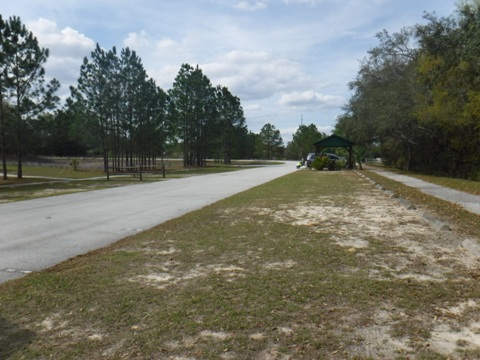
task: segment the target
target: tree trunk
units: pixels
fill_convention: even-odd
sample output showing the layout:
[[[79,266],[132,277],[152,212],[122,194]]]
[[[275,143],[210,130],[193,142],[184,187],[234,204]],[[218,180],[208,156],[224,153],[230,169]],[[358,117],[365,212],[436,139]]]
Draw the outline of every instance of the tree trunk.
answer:
[[[3,180],[8,180],[7,168],[6,159],[6,154],[5,149],[6,141],[4,125],[3,112],[3,110],[2,110],[0,122],[1,140],[2,152],[2,156],[3,176]]]
[[[21,141],[22,141],[20,133],[21,130],[16,130],[19,131],[17,135],[17,157],[18,161],[17,166],[17,177],[18,179],[22,179],[23,178],[22,163],[22,156]],[[20,128],[21,124],[19,121],[19,126]]]

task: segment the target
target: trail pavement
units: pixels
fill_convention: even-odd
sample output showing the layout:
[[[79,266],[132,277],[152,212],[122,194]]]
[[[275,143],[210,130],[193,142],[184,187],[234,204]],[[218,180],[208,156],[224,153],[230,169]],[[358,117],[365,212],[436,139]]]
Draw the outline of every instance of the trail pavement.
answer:
[[[225,173],[200,176],[100,190],[4,204],[0,204],[0,283],[23,276],[30,272],[45,269],[72,257],[103,247],[129,235],[151,228],[164,222],[287,174],[296,170],[295,163],[289,161],[282,165],[273,165]]]
[[[369,170],[383,176],[404,184],[411,187],[416,188],[425,193],[450,202],[455,203],[463,207],[470,212],[480,215],[480,196],[467,193],[453,189],[447,188],[411,177],[382,170],[374,170],[369,167]]]

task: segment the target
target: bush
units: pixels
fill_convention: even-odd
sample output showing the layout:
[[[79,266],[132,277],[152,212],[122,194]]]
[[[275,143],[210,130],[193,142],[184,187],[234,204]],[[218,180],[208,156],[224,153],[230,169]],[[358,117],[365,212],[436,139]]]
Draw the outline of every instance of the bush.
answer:
[[[347,161],[345,160],[337,160],[335,163],[335,169],[337,170],[341,170],[341,169],[346,167]]]
[[[78,159],[72,159],[69,164],[73,169],[75,171],[77,171],[79,166],[79,162],[80,163]]]
[[[328,157],[318,157],[312,162],[311,166],[316,170],[321,170],[327,165],[329,161]]]

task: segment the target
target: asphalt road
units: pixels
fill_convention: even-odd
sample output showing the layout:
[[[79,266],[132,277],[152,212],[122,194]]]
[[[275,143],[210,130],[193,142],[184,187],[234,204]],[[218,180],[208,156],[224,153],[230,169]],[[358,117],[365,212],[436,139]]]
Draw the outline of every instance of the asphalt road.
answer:
[[[80,193],[4,204],[0,204],[0,283],[23,276],[30,272],[45,269],[72,257],[103,247],[127,236],[153,227],[157,225],[230,196],[287,174],[296,170],[295,162],[287,162],[283,165],[274,165],[226,173],[193,177]]]

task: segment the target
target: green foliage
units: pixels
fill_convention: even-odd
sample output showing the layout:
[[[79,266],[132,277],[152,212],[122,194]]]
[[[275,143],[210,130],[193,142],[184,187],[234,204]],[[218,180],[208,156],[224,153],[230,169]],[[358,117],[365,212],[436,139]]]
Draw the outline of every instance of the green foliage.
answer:
[[[276,157],[282,157],[283,145],[283,140],[280,134],[280,131],[276,129],[274,125],[267,123],[262,128],[259,135],[259,145],[263,156],[262,157],[270,160]]]
[[[345,160],[340,159],[340,160],[335,161],[335,168],[336,170],[340,170],[346,167],[347,163],[347,161]]]
[[[43,67],[47,60],[49,55],[48,49],[41,48],[33,34],[22,23],[19,17],[14,16],[5,21],[0,17],[0,126],[1,130],[0,145],[4,150],[6,143],[6,117],[4,107],[8,106],[11,110],[11,115],[13,119],[10,129],[10,136],[15,139],[15,151],[18,157],[18,164],[17,177],[22,179],[22,157],[30,140],[27,136],[30,132],[30,121],[46,110],[52,109],[59,99],[54,95],[60,86],[57,80],[53,79],[45,85],[45,71]],[[3,149],[2,154],[2,160],[5,164],[5,153]]]
[[[75,171],[77,171],[80,163],[79,160],[74,158],[74,159],[71,160],[69,164],[73,169]]]
[[[53,95],[60,85],[55,79],[47,83],[44,79],[45,73],[43,66],[49,56],[48,49],[40,48],[36,39],[22,24],[19,18],[14,17],[5,22],[0,15],[0,147],[2,151],[2,163],[6,162],[6,154],[19,153],[18,176],[22,175],[21,157],[24,153],[45,155],[78,156],[87,154],[104,155],[104,169],[140,165],[155,165],[157,157],[162,157],[170,151],[176,155],[183,153],[185,166],[205,165],[207,158],[216,158],[227,164],[234,158],[243,159],[257,157],[283,157],[283,143],[278,130],[273,132],[273,142],[266,140],[265,133],[255,134],[248,131],[240,99],[223,86],[214,87],[198,66],[182,65],[173,87],[168,93],[159,88],[152,79],[148,77],[139,56],[129,48],[105,50],[98,44],[89,57],[85,57],[80,67],[78,83],[71,88],[71,94],[64,109],[46,113],[45,110],[53,110],[59,99]]]
[[[292,140],[287,147],[289,154],[288,158],[293,159],[306,159],[307,155],[315,150],[314,143],[326,137],[326,133],[321,133],[313,123],[309,125],[301,125],[293,136]]]
[[[327,166],[329,162],[330,161],[328,157],[324,156],[319,156],[312,162],[311,167],[316,170],[318,171],[321,170]]]
[[[233,95],[226,87],[220,86],[214,87],[208,78],[198,66],[194,68],[188,64],[182,64],[169,95],[174,106],[172,117],[173,122],[177,130],[177,136],[181,139],[183,147],[184,167],[205,165],[207,157],[217,158],[228,164],[234,155],[240,158],[243,146],[247,141],[248,134],[242,106],[239,98]]]
[[[96,49],[92,52],[91,59],[85,58],[80,70],[80,76],[77,87],[72,88],[72,96],[68,103],[70,112],[83,126],[93,144],[101,144],[101,152],[104,158],[104,167],[106,171],[108,166],[118,167],[140,165],[154,165],[158,155],[162,154],[169,135],[172,130],[167,121],[169,106],[169,99],[165,92],[156,86],[154,81],[147,76],[140,59],[135,52],[128,48],[124,49],[118,55],[115,47],[108,51],[103,50],[97,43]]]
[[[242,142],[242,140],[247,136],[247,129],[242,106],[239,98],[231,93],[227,87],[218,86],[216,96],[216,107],[218,111],[218,125],[217,129],[220,136],[218,137],[215,148],[222,154],[223,162],[226,164],[231,164],[232,158],[235,154],[238,159]]]
[[[438,18],[432,14],[426,14],[427,24],[402,29],[399,33],[389,35],[385,30],[378,35],[379,45],[371,50],[362,63],[356,79],[350,83],[353,95],[345,108],[345,113],[338,118],[336,129],[362,147],[367,153],[377,147],[381,149],[380,155],[386,163],[395,164],[403,169],[470,178],[480,170],[480,158],[477,151],[480,146],[480,109],[479,105],[480,91],[478,59],[480,44],[480,3],[476,1],[466,1],[458,5],[457,17]]]

